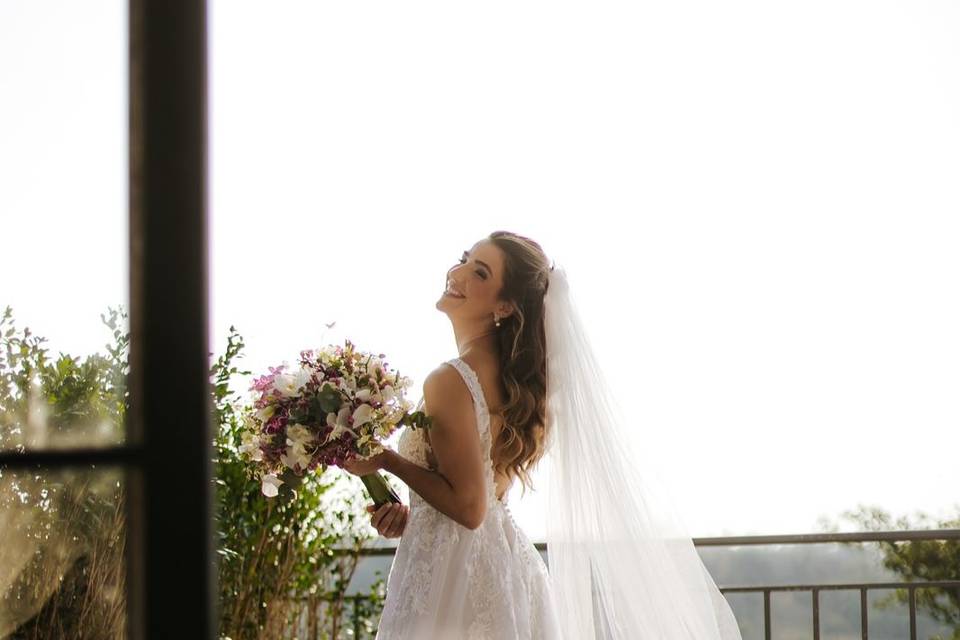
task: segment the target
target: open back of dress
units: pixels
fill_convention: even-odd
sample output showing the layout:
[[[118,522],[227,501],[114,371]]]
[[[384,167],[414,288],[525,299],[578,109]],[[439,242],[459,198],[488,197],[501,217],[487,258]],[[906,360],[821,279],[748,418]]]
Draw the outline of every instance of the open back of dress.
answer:
[[[472,396],[482,450],[487,452],[485,481],[487,498],[486,518],[476,530],[467,528],[435,509],[411,489],[409,519],[396,551],[387,580],[387,595],[376,638],[380,640],[447,639],[488,640],[561,638],[547,567],[533,544],[514,520],[506,503],[497,499],[491,451],[490,417],[478,376],[461,358],[446,362],[460,373]],[[397,450],[401,456],[427,469],[429,445],[422,430],[407,428],[401,436]]]

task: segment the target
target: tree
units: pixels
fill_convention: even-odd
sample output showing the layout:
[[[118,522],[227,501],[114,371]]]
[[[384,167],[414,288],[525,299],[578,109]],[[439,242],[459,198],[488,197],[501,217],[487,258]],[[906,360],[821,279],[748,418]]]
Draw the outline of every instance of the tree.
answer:
[[[900,575],[905,582],[960,580],[960,539],[944,540],[881,541],[879,545],[883,556],[883,566]],[[841,518],[854,522],[864,531],[960,529],[960,505],[956,517],[938,521],[922,511],[918,511],[913,519],[907,516],[895,518],[880,507],[859,505],[857,509],[842,512]],[[918,611],[923,610],[934,620],[953,631],[951,636],[934,635],[929,640],[960,640],[960,590],[931,587],[916,590],[916,602]],[[880,609],[908,603],[908,589],[897,589],[889,595],[878,601],[876,605]],[[837,524],[825,519],[820,522],[824,529],[838,531]]]

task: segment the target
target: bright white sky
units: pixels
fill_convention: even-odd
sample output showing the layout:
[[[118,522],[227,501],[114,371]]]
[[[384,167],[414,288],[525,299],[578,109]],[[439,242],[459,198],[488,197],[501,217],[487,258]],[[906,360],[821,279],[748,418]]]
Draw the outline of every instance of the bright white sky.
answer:
[[[349,336],[362,347],[384,352],[417,382],[456,351],[448,319],[433,308],[447,270],[472,243],[496,228],[532,235],[566,268],[603,362],[631,417],[637,445],[656,453],[692,535],[812,532],[818,517],[872,503],[902,515],[917,509],[945,515],[958,505],[960,425],[960,189],[960,5],[947,1],[667,2],[303,3],[211,1],[211,351],[221,352],[232,323],[247,339],[247,365],[257,371],[295,357],[300,349]],[[3,259],[0,300],[59,350],[87,354],[109,339],[98,314],[126,300],[126,2],[5,1],[0,6],[0,178]],[[513,513],[534,539],[543,537],[541,502],[512,494]]]

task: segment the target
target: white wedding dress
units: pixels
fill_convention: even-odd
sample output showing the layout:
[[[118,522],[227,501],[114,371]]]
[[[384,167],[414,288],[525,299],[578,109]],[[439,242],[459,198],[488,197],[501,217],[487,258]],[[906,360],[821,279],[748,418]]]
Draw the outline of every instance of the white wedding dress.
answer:
[[[533,544],[514,520],[505,501],[497,500],[492,461],[488,456],[485,476],[487,511],[483,523],[476,529],[467,528],[437,510],[412,490],[410,494],[410,513],[388,574],[386,598],[376,638],[380,640],[478,640],[557,639],[561,637],[556,606],[550,587],[547,567]],[[460,373],[472,395],[482,450],[489,453],[491,449],[490,415],[477,375],[463,360],[457,358],[446,362]],[[426,469],[429,446],[422,429],[406,429],[402,432],[397,453]]]

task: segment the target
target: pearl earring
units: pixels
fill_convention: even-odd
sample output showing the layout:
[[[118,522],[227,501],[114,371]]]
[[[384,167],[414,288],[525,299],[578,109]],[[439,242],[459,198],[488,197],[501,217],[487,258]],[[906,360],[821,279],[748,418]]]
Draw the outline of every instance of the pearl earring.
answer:
[[[495,325],[496,327],[500,327],[501,325],[500,319],[496,316],[495,317]]]

